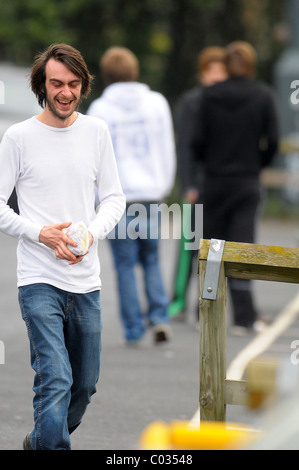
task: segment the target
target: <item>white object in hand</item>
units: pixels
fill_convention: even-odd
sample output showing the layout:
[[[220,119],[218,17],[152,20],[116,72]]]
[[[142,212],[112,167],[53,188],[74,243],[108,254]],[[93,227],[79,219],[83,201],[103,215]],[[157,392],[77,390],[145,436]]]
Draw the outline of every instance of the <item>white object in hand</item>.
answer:
[[[70,251],[77,256],[80,256],[85,254],[88,248],[89,240],[88,231],[86,225],[82,221],[72,225],[67,234],[69,238],[70,238],[77,243],[77,247],[74,247],[70,245],[67,245]]]

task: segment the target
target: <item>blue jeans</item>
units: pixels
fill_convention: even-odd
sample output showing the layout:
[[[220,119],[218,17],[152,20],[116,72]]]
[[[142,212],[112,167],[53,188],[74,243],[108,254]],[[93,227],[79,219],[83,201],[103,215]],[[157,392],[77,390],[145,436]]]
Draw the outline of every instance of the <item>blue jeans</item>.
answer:
[[[150,204],[143,204],[145,211],[138,215],[138,228],[134,223],[135,216],[125,214],[119,223],[115,233],[115,237],[110,239],[114,262],[117,273],[121,319],[123,325],[125,338],[129,342],[139,341],[146,331],[147,324],[151,326],[162,324],[167,324],[169,320],[167,312],[169,301],[165,292],[159,262],[159,239],[157,235],[159,232],[159,227],[154,225],[159,225],[158,218],[150,218]],[[145,290],[148,304],[148,311],[146,316],[143,315],[138,292],[138,286],[135,269],[138,263],[141,265],[144,275]],[[128,234],[123,240],[118,236],[120,232]],[[142,235],[136,237],[137,232]],[[137,231],[133,232],[135,227]]]
[[[35,372],[34,384],[33,389],[35,394],[33,399],[34,415],[34,428],[30,436],[31,445],[34,450],[71,450],[70,435],[80,423],[93,393],[95,393],[100,369],[101,336],[102,324],[100,302],[100,290],[86,294],[72,294],[47,284],[33,284],[19,288],[19,301],[23,318],[26,324],[30,343],[31,364]]]

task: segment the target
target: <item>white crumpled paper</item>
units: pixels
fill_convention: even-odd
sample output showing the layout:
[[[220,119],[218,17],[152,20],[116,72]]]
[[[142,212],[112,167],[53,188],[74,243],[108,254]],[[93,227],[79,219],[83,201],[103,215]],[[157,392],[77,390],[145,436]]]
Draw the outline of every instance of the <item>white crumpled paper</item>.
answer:
[[[70,238],[77,243],[77,247],[74,247],[70,245],[67,245],[70,251],[77,256],[80,256],[85,254],[88,248],[89,240],[88,231],[86,225],[82,221],[75,224],[72,224],[68,232],[67,233],[68,237]]]

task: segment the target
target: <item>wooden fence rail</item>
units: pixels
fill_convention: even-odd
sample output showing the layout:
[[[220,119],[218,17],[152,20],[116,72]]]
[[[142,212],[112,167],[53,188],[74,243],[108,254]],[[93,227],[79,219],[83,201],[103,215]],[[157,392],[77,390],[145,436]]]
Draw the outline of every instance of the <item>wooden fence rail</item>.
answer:
[[[247,398],[247,380],[227,380],[226,375],[226,313],[227,291],[227,277],[294,283],[299,283],[299,248],[288,248],[240,243],[226,242],[218,240],[201,240],[198,260],[199,282],[200,317],[200,394],[199,398],[200,410],[200,420],[205,421],[226,421],[226,405],[245,405]]]

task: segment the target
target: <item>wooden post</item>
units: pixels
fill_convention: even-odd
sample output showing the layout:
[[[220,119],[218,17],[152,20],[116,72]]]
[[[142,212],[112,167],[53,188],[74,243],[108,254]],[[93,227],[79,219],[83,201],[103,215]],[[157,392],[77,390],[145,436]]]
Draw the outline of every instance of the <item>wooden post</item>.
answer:
[[[226,242],[221,258],[220,271],[216,300],[208,300],[212,297],[203,294],[208,256],[211,244],[211,240],[201,240],[198,261],[199,284],[200,322],[200,391],[199,395],[200,409],[200,420],[205,421],[225,421],[226,415],[226,404],[237,405],[243,405],[247,403],[248,397],[247,381],[226,379],[226,316],[227,282],[228,277],[243,279],[265,280],[278,282],[299,283],[299,249],[241,243]],[[283,318],[283,323],[289,322],[297,311],[297,298],[287,319]],[[275,323],[267,336],[274,337],[277,332],[277,327]],[[262,341],[266,343],[265,338],[257,338],[257,342]]]
[[[200,295],[199,299],[200,329],[200,394],[199,398],[200,406],[200,419],[203,421],[225,421],[226,417],[225,395],[226,355],[226,314],[227,284],[223,261],[221,264],[217,295],[217,300],[210,300],[202,299],[202,295],[205,277],[206,267],[207,261],[199,261],[199,291]]]

